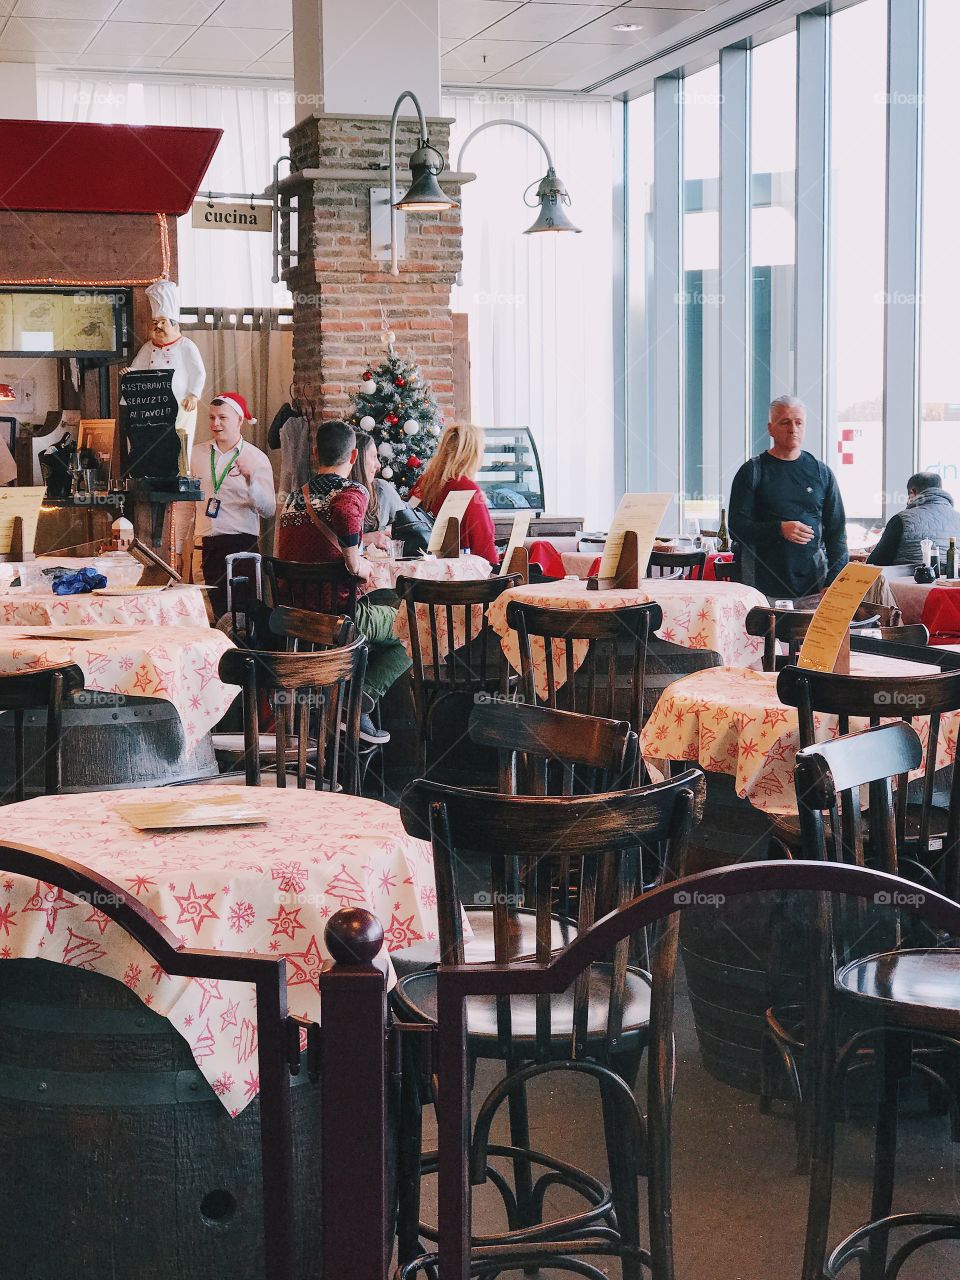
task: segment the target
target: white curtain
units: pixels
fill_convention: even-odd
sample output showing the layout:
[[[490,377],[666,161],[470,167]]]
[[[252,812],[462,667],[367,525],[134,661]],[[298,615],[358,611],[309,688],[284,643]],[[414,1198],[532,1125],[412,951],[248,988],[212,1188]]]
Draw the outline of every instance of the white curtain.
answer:
[[[274,161],[288,150],[282,133],[294,125],[292,92],[289,87],[209,82],[190,83],[164,79],[76,78],[46,71],[38,76],[39,118],[90,122],[218,127],[224,130],[201,189],[242,193],[262,191],[272,181]],[[179,278],[183,305],[286,307],[293,305],[285,284],[272,284],[273,264],[269,233],[192,229],[189,212],[178,223]]]
[[[537,444],[544,473],[546,507],[550,513],[585,516],[588,528],[606,528],[614,504],[613,339],[613,163],[612,104],[608,101],[529,96],[524,94],[451,92],[444,97],[443,114],[456,118],[451,141],[451,167],[469,131],[489,120],[508,117],[532,126],[542,135],[573,201],[568,216],[583,234],[522,235],[537,215],[521,201],[526,186],[541,179],[547,168],[540,146],[520,128],[490,128],[471,142],[462,167],[479,176],[463,188],[463,287],[453,289],[452,307],[469,315],[472,417],[481,426],[530,426]]]

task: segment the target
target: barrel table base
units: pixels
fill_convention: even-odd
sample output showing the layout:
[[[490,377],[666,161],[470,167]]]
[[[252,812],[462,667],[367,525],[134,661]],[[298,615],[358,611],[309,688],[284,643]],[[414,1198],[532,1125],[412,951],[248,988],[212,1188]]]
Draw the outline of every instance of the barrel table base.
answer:
[[[176,707],[161,699],[139,698],[85,690],[77,697],[87,705],[67,706],[63,713],[63,791],[70,792],[153,786],[215,776],[218,771],[210,734],[204,736],[191,752],[186,750],[182,724]],[[43,751],[46,711],[27,712],[25,718],[26,798],[43,794],[43,776],[40,758]],[[14,780],[14,739],[11,713],[0,715],[0,790],[8,792]]]

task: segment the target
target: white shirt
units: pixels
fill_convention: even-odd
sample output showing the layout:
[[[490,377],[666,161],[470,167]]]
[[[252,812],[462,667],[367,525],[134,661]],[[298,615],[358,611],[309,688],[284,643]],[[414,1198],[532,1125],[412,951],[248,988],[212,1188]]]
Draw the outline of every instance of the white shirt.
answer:
[[[151,340],[142,346],[130,365],[131,370],[173,370],[172,391],[179,407],[186,395],[202,396],[206,375],[201,355],[195,343],[188,338],[182,336],[169,344],[157,345]]]
[[[252,480],[247,480],[234,462],[215,495],[211,461],[212,446],[217,477],[222,476],[224,467],[235,449],[221,451],[212,440],[194,445],[190,457],[190,473],[201,480],[202,501],[198,503],[181,502],[174,505],[175,550],[179,553],[192,546],[194,539],[225,534],[259,534],[261,517],[268,518],[275,514],[276,498],[272,468],[267,455],[248,441],[242,441],[242,457]],[[214,519],[206,514],[208,501],[215,496],[221,503]]]

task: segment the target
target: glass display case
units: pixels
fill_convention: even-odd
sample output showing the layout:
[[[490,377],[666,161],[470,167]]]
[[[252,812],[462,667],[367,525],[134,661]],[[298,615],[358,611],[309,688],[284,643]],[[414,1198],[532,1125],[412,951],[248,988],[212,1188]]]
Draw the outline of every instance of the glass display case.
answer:
[[[490,428],[485,431],[486,441],[483,463],[477,477],[477,483],[483,491],[492,514],[528,509],[540,515],[544,509],[543,480],[537,448],[530,429],[525,427],[509,428]]]

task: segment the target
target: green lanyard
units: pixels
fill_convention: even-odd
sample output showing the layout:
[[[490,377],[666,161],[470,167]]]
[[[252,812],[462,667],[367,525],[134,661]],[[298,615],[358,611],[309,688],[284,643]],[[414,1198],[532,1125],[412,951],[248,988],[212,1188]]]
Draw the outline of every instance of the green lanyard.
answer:
[[[242,449],[244,441],[241,440],[240,444],[234,451],[218,477],[216,467],[216,453],[215,446],[211,444],[210,458],[211,468],[211,473],[214,495],[218,494],[220,489]]]

